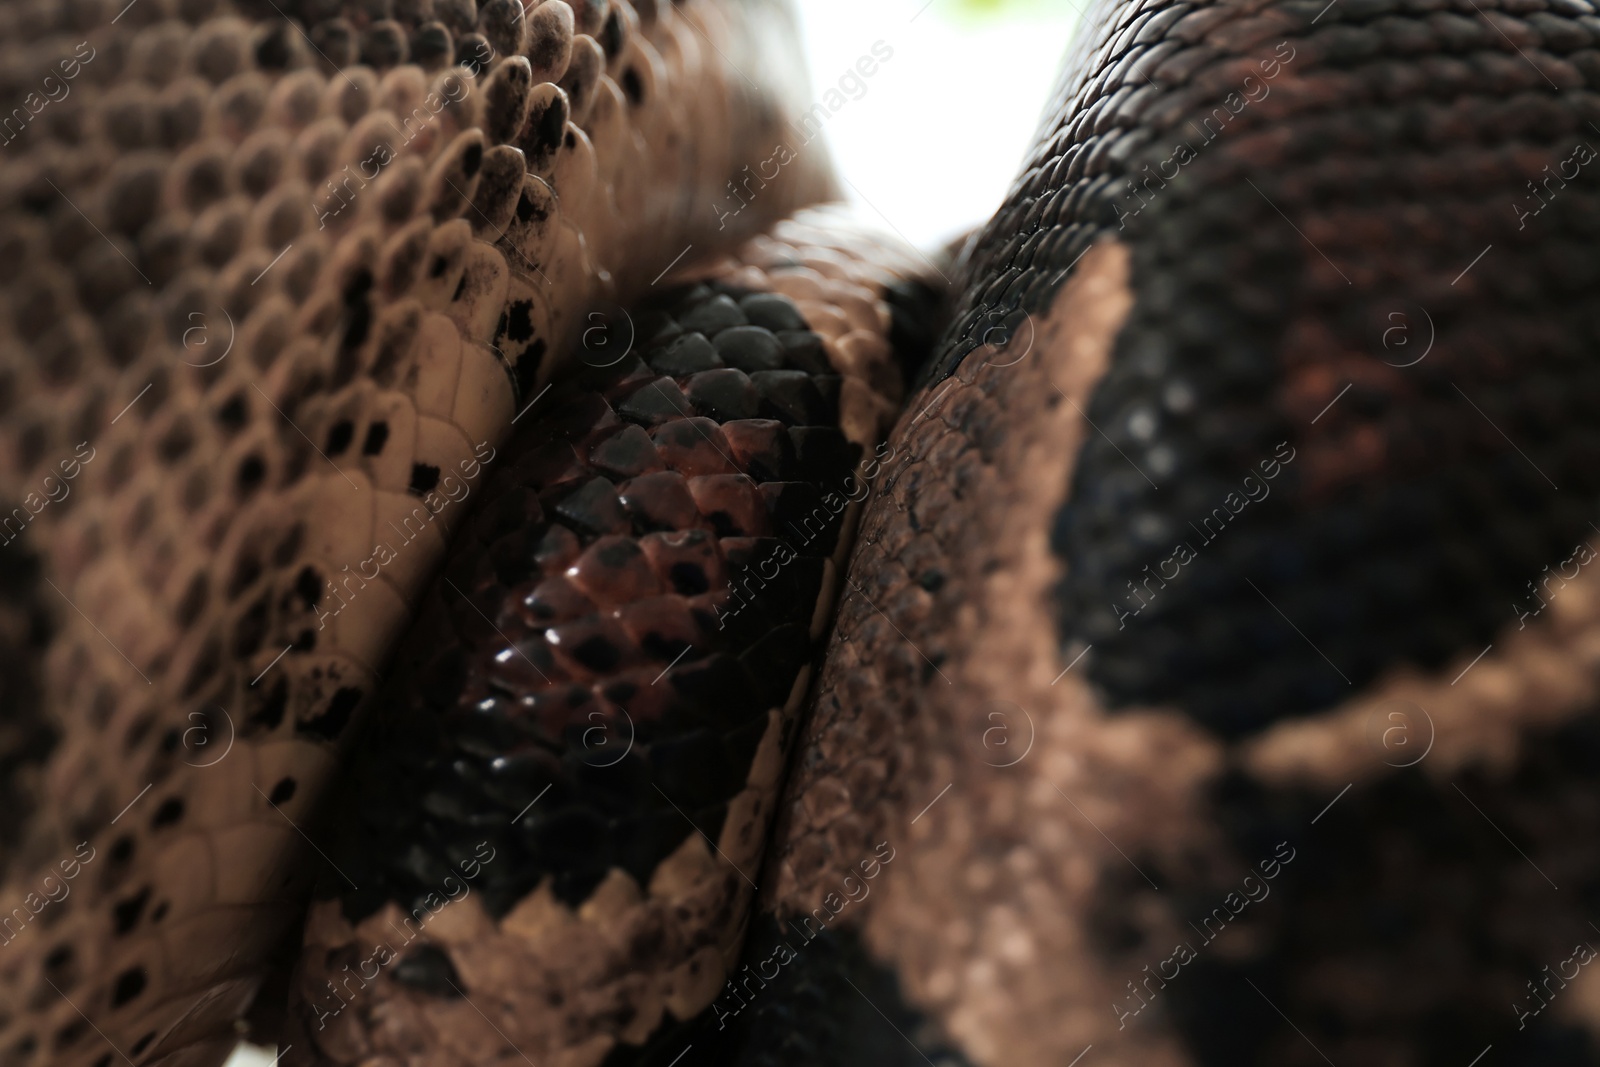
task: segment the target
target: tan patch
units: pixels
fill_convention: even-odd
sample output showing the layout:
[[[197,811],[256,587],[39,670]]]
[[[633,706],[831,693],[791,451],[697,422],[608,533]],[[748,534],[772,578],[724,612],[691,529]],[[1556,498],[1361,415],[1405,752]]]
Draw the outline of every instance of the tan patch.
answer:
[[[521,297],[546,352],[538,385],[560,371],[595,299],[632,300],[688,245],[728,248],[833,189],[820,151],[786,165],[748,212],[721,231],[714,196],[741,167],[770,155],[773,130],[805,107],[809,93],[784,67],[737,61],[762,79],[758,91],[730,65],[784,20],[698,0],[666,6],[644,27],[625,2],[612,5],[631,33],[625,57],[649,67],[649,98],[624,107],[617,68],[597,73],[589,115],[577,117],[541,172],[497,189],[462,166],[495,118],[483,112],[502,59],[481,76],[404,67],[380,73],[353,62],[330,74],[291,32],[299,70],[254,69],[256,23],[229,16],[171,19],[149,0],[114,26],[109,12],[82,27],[98,57],[55,108],[76,111],[70,147],[43,121],[0,158],[0,221],[10,262],[25,261],[23,298],[0,307],[15,421],[0,430],[0,507],[11,507],[85,443],[70,496],[41,510],[27,534],[54,589],[40,594],[58,623],[41,671],[45,708],[63,735],[42,776],[43,794],[0,898],[8,910],[86,834],[102,856],[42,929],[27,930],[0,958],[0,1005],[33,1004],[22,1013],[0,1010],[0,1049],[34,1036],[36,1061],[91,1063],[105,1053],[94,1034],[57,1050],[50,1036],[82,1020],[43,981],[42,961],[60,943],[74,948],[81,980],[65,991],[118,1048],[156,1059],[225,1039],[262,973],[265,948],[289,932],[300,884],[264,881],[282,866],[304,874],[302,827],[337,767],[336,725],[359,720],[407,612],[440,559],[462,503],[434,508],[409,488],[418,464],[480,490],[482,459],[505,441],[519,406],[496,348],[501,312]],[[78,42],[45,37],[58,23],[3,6],[0,67],[13,75]],[[163,863],[165,841],[200,823],[200,846],[242,876],[220,883]],[[433,95],[417,136],[395,136],[396,159],[376,181],[359,178],[370,142]],[[266,184],[191,214],[185,174],[198,156],[216,157],[225,191]],[[112,907],[145,887],[173,913],[159,928],[146,919],[112,946]],[[149,981],[135,1000],[113,1009],[111,987],[121,967],[144,965]],[[102,233],[87,259],[53,236],[61,219]],[[192,57],[214,46],[233,70],[215,84],[196,75]],[[61,194],[42,218],[22,197],[47,176]],[[151,827],[153,807],[165,797],[186,802],[180,826]],[[266,797],[285,775],[297,780],[293,803],[276,811]],[[193,129],[152,137],[163,117],[194,113]],[[364,337],[348,305],[357,290],[370,302]],[[106,857],[124,834],[134,855],[115,872]],[[306,605],[297,578],[309,567],[322,601]],[[219,710],[217,724],[202,741],[195,717]],[[21,329],[18,315],[31,305],[48,321]],[[392,563],[371,563],[379,541],[398,550]],[[521,192],[542,210],[514,221]],[[115,140],[131,129],[138,152]]]
[[[1067,1062],[1093,1042],[1098,1062],[1178,1064],[1183,1055],[1158,1028],[1120,1030],[1113,1009],[1131,975],[1110,974],[1099,960],[1092,907],[1107,880],[1129,885],[1130,909],[1150,945],[1172,945],[1179,932],[1135,865],[1144,856],[1177,866],[1209,836],[1192,816],[1200,787],[1221,765],[1221,747],[1174,711],[1135,711],[1108,718],[1057,647],[1053,590],[1062,566],[1048,544],[1052,520],[1070,491],[1073,463],[1090,428],[1083,415],[1131,302],[1127,248],[1114,240],[1092,248],[1034,328],[1032,348],[1020,329],[1008,348],[972,352],[953,377],[912,399],[890,442],[905,453],[869,503],[852,572],[860,594],[846,597],[804,744],[813,754],[791,784],[776,851],[777,885],[770,900],[782,914],[806,914],[875,841],[889,840],[898,852],[870,906],[852,912],[873,952],[892,963],[912,1001],[943,1021],[949,1033],[980,1064]],[[932,594],[919,580],[936,570],[944,576]]]
[[[394,903],[352,928],[333,901],[315,904],[306,932],[306,945],[296,977],[293,1043],[341,1063],[384,1055],[403,1058],[425,1048],[441,1063],[478,1064],[502,1053],[493,1029],[484,1025],[480,1010],[514,1047],[536,1062],[594,1067],[620,1043],[642,1044],[669,1016],[687,1020],[710,1004],[739,959],[791,730],[808,689],[810,667],[801,671],[784,706],[772,709],[743,791],[732,798],[718,839],[692,834],[655,869],[645,886],[615,868],[576,909],[555,898],[549,878],[496,923],[473,898],[447,907],[427,923],[425,939],[448,951],[472,1003],[426,995],[391,982],[378,982],[332,1016],[327,986],[353,958],[368,960],[401,928],[403,917]],[[848,383],[859,387],[871,409],[845,431],[869,456],[884,429],[900,384],[886,336],[890,320],[881,285],[912,272],[909,250],[866,236],[834,210],[806,213],[728,257],[686,268],[671,280],[715,279],[762,291],[804,290],[803,313],[822,335],[824,350]],[[857,504],[847,508],[843,533],[827,571],[836,585],[850,550]],[[826,265],[826,275],[806,264]]]
[[[1486,649],[1465,649],[1445,668],[1431,674],[1412,667],[1394,668],[1359,696],[1312,718],[1281,722],[1242,750],[1243,765],[1266,783],[1340,786],[1381,776],[1392,767],[1415,765],[1440,782],[1475,763],[1504,776],[1514,768],[1520,753],[1519,737],[1529,728],[1550,727],[1593,708],[1600,699],[1600,578],[1591,567],[1564,584],[1537,619],[1508,622]]]

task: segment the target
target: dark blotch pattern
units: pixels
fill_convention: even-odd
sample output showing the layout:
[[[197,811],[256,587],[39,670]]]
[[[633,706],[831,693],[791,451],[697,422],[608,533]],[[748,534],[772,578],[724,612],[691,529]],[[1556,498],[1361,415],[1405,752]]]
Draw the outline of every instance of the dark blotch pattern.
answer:
[[[846,1067],[967,1067],[969,1061],[941,1035],[931,1021],[906,1002],[893,971],[873,960],[853,929],[781,924],[764,914],[754,923],[742,966],[724,987],[714,1005],[685,1029],[684,1036],[707,1061],[739,1067],[808,1067],[818,1064]],[[667,1067],[665,1057],[647,1067]],[[681,1049],[682,1043],[668,1043],[662,1048]]]
[[[553,391],[488,481],[400,655],[352,774],[338,854],[360,891],[328,882],[355,921],[392,899],[411,909],[486,842],[495,851],[472,885],[492,913],[502,914],[549,877],[559,898],[580,903],[612,866],[646,883],[659,862],[698,829],[716,840],[730,800],[743,789],[756,748],[812,650],[807,634],[841,519],[821,495],[847,478],[860,452],[835,427],[839,378],[792,361],[770,325],[817,340],[783,298],[703,285],[674,292],[633,313],[639,334],[633,355]],[[760,353],[756,375],[716,364],[716,352]],[[701,362],[685,365],[686,348],[703,353]]]
[[[13,816],[0,822],[0,877],[4,874],[35,804],[38,791],[28,780],[54,747],[57,734],[42,703],[40,667],[53,630],[50,613],[40,595],[51,595],[41,579],[37,558],[13,531],[0,536],[12,538],[0,547],[0,707],[6,710],[0,717],[0,805]]]
[[[1087,672],[1113,707],[1173,703],[1227,737],[1334,705],[1398,662],[1436,670],[1479,651],[1533,601],[1528,584],[1570,557],[1598,511],[1600,440],[1589,415],[1600,402],[1600,305],[1591,296],[1599,271],[1600,28],[1588,3],[1472,3],[1456,14],[1426,0],[1189,4],[1159,0],[1099,5],[1105,28],[1081,39],[1044,131],[1004,207],[979,237],[963,269],[965,295],[927,376],[936,382],[977,344],[1042,312],[1089,242],[1113,237],[1131,250],[1133,306],[1086,411],[1091,422],[1053,538],[1067,573],[1060,591],[1061,638],[1067,660],[1088,644]]]
[[[1526,1067],[1579,1067],[1600,1062],[1593,1036],[1561,1015],[1560,1003],[1582,994],[1552,976],[1580,943],[1598,943],[1587,919],[1600,904],[1600,863],[1588,845],[1600,828],[1600,715],[1590,713],[1558,728],[1531,732],[1508,775],[1472,768],[1441,786],[1418,766],[1354,788],[1328,808],[1338,790],[1269,789],[1240,776],[1225,776],[1214,788],[1210,807],[1239,864],[1206,880],[1150,868],[1180,916],[1201,929],[1188,941],[1199,957],[1155,996],[1201,1067],[1307,1067],[1325,1062],[1306,1040],[1333,1062],[1403,1062],[1423,1065],[1468,1064],[1492,1043],[1496,1062]],[[1292,851],[1274,879],[1250,883],[1261,898],[1226,923],[1206,920],[1240,884],[1244,868]],[[1130,974],[1173,951],[1135,938],[1101,948]],[[1119,885],[1117,875],[1103,883],[1100,931],[1115,931],[1134,884]],[[1536,1012],[1530,980],[1553,1009]],[[1520,1026],[1517,1008],[1530,1013]]]
[[[418,991],[442,998],[459,998],[466,995],[466,991],[450,957],[445,951],[431,944],[423,944],[410,952],[394,965],[393,980]]]

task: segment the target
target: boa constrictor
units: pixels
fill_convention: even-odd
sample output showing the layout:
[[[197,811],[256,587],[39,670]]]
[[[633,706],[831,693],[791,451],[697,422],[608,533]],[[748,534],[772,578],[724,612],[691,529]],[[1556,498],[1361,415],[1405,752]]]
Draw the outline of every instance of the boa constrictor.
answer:
[[[219,1064],[243,1033],[297,1064],[1600,1063],[1600,981],[1589,968],[1600,894],[1600,605],[1595,552],[1600,254],[1600,18],[1587,0],[1096,0],[1084,17],[1021,173],[994,219],[950,254],[924,255],[819,204],[838,195],[783,6],[765,0],[13,0],[0,10],[0,586],[0,1064]]]

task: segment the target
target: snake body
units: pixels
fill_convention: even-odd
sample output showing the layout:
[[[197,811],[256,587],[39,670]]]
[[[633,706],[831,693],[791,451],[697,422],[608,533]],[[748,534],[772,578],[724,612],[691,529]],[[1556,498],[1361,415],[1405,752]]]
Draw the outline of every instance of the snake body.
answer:
[[[788,141],[806,105],[782,8],[764,3],[176,0],[23,0],[0,11],[0,90],[25,103],[1,155],[0,499],[22,501],[0,547],[0,778],[18,814],[1,832],[0,1063],[219,1063],[241,1023],[300,1063],[924,1063],[1340,1063],[1595,1062],[1600,997],[1565,969],[1600,881],[1594,849],[1600,597],[1583,551],[1595,514],[1596,311],[1600,22],[1587,0],[1098,0],[1086,14],[1025,164],[999,212],[943,267],[826,212],[780,221],[835,192],[820,143],[793,150],[732,222],[710,204]]]
[[[44,877],[84,841],[96,859],[0,960],[0,1045],[19,1062],[97,1062],[111,1046],[130,1058],[208,1061],[227,1049],[273,953],[300,915],[310,852],[303,829],[338,765],[340,748],[459,516],[431,480],[487,458],[577,341],[596,299],[630,300],[691,246],[724,247],[828,189],[817,150],[781,169],[753,210],[723,229],[712,205],[746,160],[770,156],[772,134],[797,105],[784,62],[763,64],[764,87],[739,78],[762,36],[782,32],[781,16],[761,9],[562,4],[512,20],[506,4],[294,9],[140,1],[123,12],[109,4],[16,4],[5,9],[7,94],[23,99],[88,42],[69,96],[44,108],[7,152],[6,495],[28,509],[27,547],[45,557],[33,589],[52,632],[37,683],[58,743],[23,791],[38,799],[23,840],[7,852],[6,899],[31,912]],[[351,568],[360,569],[391,522],[412,542],[336,617],[316,605]],[[63,503],[38,506],[81,440],[91,449]]]

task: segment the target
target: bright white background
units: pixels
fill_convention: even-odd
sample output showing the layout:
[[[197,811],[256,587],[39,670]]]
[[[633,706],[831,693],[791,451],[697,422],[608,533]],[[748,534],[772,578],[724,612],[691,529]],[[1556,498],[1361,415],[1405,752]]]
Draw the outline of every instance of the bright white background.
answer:
[[[930,251],[983,222],[998,208],[1033,134],[1077,18],[1077,0],[798,0],[813,92],[817,101],[880,40],[894,53],[859,89],[822,126],[846,191],[867,216],[894,229],[913,244]],[[242,1045],[227,1067],[269,1067],[274,1052]]]
[[[847,102],[823,127],[848,193],[873,216],[887,222],[918,247],[934,248],[987,219],[998,207],[1032,137],[1083,0],[966,0],[799,0],[813,91],[818,99],[880,39],[894,55],[868,80],[865,95]]]

